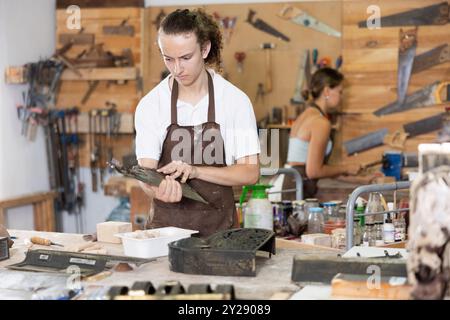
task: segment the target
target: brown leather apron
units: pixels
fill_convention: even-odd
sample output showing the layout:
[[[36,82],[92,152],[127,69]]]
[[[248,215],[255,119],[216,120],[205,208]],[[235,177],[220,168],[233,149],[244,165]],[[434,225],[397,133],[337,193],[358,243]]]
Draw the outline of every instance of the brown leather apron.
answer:
[[[154,198],[154,215],[152,221],[148,221],[147,228],[153,228],[172,226],[200,231],[198,236],[208,236],[218,231],[229,229],[237,225],[237,216],[232,187],[224,186],[197,179],[193,179],[186,182],[202,196],[209,204],[206,204],[183,197],[179,203],[166,203]],[[167,129],[167,134],[162,149],[161,157],[158,164],[158,169],[173,161],[180,160],[186,163],[198,166],[207,166],[222,167],[226,166],[224,142],[220,132],[220,125],[215,122],[215,109],[213,81],[211,75],[207,71],[208,79],[209,100],[208,113],[208,122],[195,126],[178,126],[177,120],[178,83],[174,78],[171,96],[171,124]],[[178,152],[180,148],[180,131],[184,137],[190,136],[190,144],[187,152]],[[211,163],[211,159],[205,162],[205,154],[210,155],[213,160],[219,150],[221,158]],[[177,152],[172,152],[175,147]]]

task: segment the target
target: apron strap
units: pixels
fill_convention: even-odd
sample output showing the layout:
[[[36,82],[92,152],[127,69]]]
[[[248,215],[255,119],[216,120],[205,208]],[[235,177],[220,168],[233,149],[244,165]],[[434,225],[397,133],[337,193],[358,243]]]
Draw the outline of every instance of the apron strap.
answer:
[[[208,80],[208,91],[209,97],[208,116],[208,122],[215,122],[215,103],[214,90],[213,81],[211,76],[209,72],[207,70]]]
[[[211,75],[207,70],[208,82],[208,93],[209,97],[208,114],[208,122],[215,122],[215,107],[214,90],[213,81]],[[179,90],[178,89],[178,82],[174,78],[172,87],[171,98],[171,124],[177,124],[177,106],[178,94]]]
[[[177,124],[177,110],[178,90],[178,83],[174,77],[173,82],[173,83],[171,95],[171,124]]]

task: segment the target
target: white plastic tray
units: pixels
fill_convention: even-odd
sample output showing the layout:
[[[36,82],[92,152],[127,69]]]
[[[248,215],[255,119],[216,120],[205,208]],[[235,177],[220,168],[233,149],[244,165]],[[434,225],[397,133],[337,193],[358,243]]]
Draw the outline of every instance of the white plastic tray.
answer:
[[[173,227],[166,227],[162,228],[151,229],[151,231],[159,231],[159,237],[144,239],[138,239],[133,237],[133,232],[115,234],[115,236],[121,238],[125,255],[130,256],[144,258],[152,258],[166,256],[168,255],[168,243],[189,237],[193,234],[198,233],[198,231]]]

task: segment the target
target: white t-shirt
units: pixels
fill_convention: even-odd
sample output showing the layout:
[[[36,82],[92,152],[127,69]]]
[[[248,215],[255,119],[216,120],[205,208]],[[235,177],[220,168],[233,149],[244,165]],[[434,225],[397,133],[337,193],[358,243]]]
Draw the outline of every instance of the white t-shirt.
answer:
[[[215,122],[219,124],[225,148],[226,164],[233,165],[237,159],[247,156],[260,154],[260,147],[255,116],[251,102],[247,95],[220,75],[209,69],[213,79],[215,102]],[[148,158],[159,161],[167,129],[171,122],[171,93],[168,76],[139,101],[135,114],[136,144],[136,153],[137,159]],[[181,100],[177,100],[177,108],[178,126],[194,126],[207,122],[208,108],[208,94],[194,106]]]

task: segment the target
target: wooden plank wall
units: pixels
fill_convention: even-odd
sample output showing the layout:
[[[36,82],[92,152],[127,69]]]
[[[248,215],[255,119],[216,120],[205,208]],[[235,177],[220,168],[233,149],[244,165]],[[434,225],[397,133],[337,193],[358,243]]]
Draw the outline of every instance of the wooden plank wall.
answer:
[[[346,79],[343,108],[344,113],[350,113],[341,117],[341,131],[338,138],[338,146],[342,146],[342,142],[382,128],[388,128],[390,133],[402,128],[403,124],[414,121],[443,112],[443,105],[439,105],[380,117],[376,117],[372,112],[381,107],[396,100],[398,47],[399,43],[399,27],[385,27],[373,30],[359,28],[356,23],[367,19],[370,15],[366,12],[368,5],[378,5],[381,10],[381,15],[384,16],[430,5],[440,3],[442,0],[373,0],[367,1],[343,0],[343,37],[342,48],[344,64],[343,69]],[[440,26],[419,26],[418,33],[418,45],[416,54],[422,53],[442,44],[450,42],[450,25]],[[446,63],[411,76],[408,93],[415,91],[437,80],[450,80],[450,65]],[[383,146],[360,153],[356,156],[348,157],[344,148],[337,148],[340,152],[337,158],[344,162],[348,160],[364,162],[380,158],[384,150],[393,149],[388,146]],[[405,145],[405,151],[410,152],[417,151],[417,144],[431,142],[436,138],[436,132],[408,139]],[[406,30],[414,27],[402,27]],[[376,46],[369,47],[370,42]]]
[[[88,8],[82,7],[81,14],[81,25],[84,29],[84,33],[95,33],[95,43],[104,43],[104,51],[110,51],[115,55],[121,55],[123,49],[128,48],[132,50],[135,66],[142,76],[143,64],[142,49],[144,33],[144,8],[136,7],[108,8]],[[119,112],[132,115],[142,95],[136,80],[130,80],[123,84],[108,84],[108,81],[101,81],[97,88],[86,103],[82,106],[81,101],[88,88],[88,81],[72,81],[66,80],[62,82],[57,102],[57,108],[66,108],[77,106],[82,113],[90,110],[104,108],[107,101],[115,103]],[[123,155],[128,154],[132,151],[133,134],[121,134],[114,142],[114,157],[120,159]],[[128,24],[134,26],[135,33],[133,37],[120,35],[103,35],[103,26],[118,25],[128,17]],[[57,48],[63,47],[59,40],[59,35],[66,33],[77,33],[79,30],[71,30],[66,27],[66,21],[69,15],[65,9],[57,9],[56,16],[56,30]],[[89,157],[90,153],[88,139],[88,135],[83,134],[81,138],[83,142],[80,152],[80,162],[82,167],[89,167]],[[76,57],[81,51],[90,48],[86,45],[75,45],[65,54],[70,58]]]
[[[257,119],[263,118],[275,106],[279,107],[288,106],[294,91],[299,63],[304,49],[318,48],[319,57],[327,56],[331,57],[333,65],[341,51],[341,39],[324,34],[295,24],[289,21],[279,18],[277,14],[285,4],[291,4],[307,12],[311,15],[339,30],[341,25],[341,1],[334,1],[312,1],[272,3],[266,3],[207,5],[201,7],[209,14],[216,12],[222,17],[237,17],[237,22],[229,43],[224,43],[223,54],[223,75],[227,75],[228,80],[245,92],[252,101]],[[151,7],[146,9],[146,13],[149,17],[146,26],[149,30],[149,43],[145,44],[145,50],[149,50],[149,64],[145,69],[145,92],[149,91],[161,80],[160,75],[165,68],[157,44],[156,26],[152,24],[162,9],[167,14],[180,7]],[[255,102],[258,82],[264,82],[265,74],[265,53],[259,46],[266,42],[270,42],[276,45],[272,52],[273,86],[273,91],[265,96],[264,101]],[[255,17],[264,20],[290,38],[290,42],[283,41],[256,29],[245,21],[250,8],[256,11]],[[246,53],[242,74],[237,71],[237,65],[234,55],[238,50]],[[199,6],[186,7],[193,10]]]

